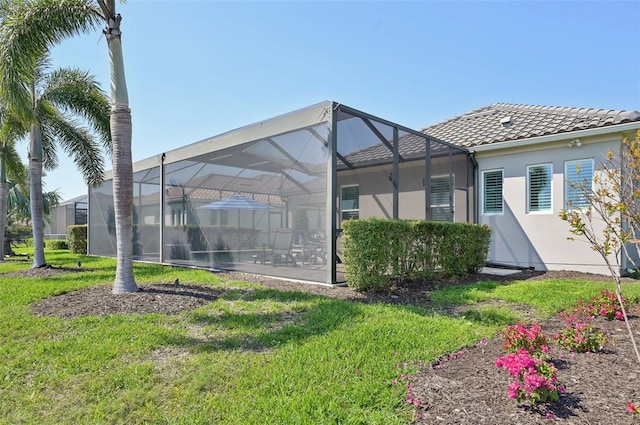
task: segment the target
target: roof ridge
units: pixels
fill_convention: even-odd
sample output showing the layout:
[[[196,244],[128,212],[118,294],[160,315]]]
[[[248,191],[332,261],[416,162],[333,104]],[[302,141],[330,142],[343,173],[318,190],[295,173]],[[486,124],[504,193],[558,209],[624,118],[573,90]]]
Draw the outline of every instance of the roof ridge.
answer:
[[[473,110],[436,123],[422,128],[417,131],[422,132],[428,128],[447,123],[455,121],[463,118],[467,118],[475,116],[484,115],[492,112],[494,103],[493,104],[482,107]]]
[[[632,110],[601,109],[593,108],[586,108],[555,106],[521,104],[501,103],[495,103],[490,105],[490,107],[499,109],[504,108],[512,110],[516,110],[561,115],[569,115],[598,116],[628,116],[630,120],[636,120],[632,116],[636,115],[640,118],[640,112]]]

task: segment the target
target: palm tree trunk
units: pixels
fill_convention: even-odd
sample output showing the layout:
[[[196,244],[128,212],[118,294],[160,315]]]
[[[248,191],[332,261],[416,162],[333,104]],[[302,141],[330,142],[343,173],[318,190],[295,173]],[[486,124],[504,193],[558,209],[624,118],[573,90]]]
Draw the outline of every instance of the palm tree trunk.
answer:
[[[111,124],[113,144],[113,183],[116,238],[116,256],[117,260],[116,277],[112,291],[114,293],[123,293],[134,292],[138,291],[133,272],[133,181],[131,148],[130,144],[132,127],[130,110],[126,106],[114,105],[111,112]]]
[[[4,146],[0,152],[0,235],[2,235],[2,242],[0,245],[0,262],[4,262],[5,258],[6,218],[7,216],[7,191],[6,168],[6,152]]]
[[[116,294],[135,292],[139,289],[135,282],[133,270],[133,179],[131,145],[132,133],[131,113],[129,106],[124,68],[120,28],[121,16],[115,14],[115,2],[108,2],[109,16],[106,16],[107,23],[106,36],[108,43],[111,65],[111,100],[112,104],[110,121],[113,149],[113,184],[117,258],[116,276],[112,292]]]
[[[33,234],[34,254],[33,262],[30,268],[37,268],[46,266],[44,251],[43,205],[42,186],[42,172],[43,168],[42,159],[42,148],[41,129],[39,124],[32,124],[30,135],[29,172],[30,196],[31,220]]]

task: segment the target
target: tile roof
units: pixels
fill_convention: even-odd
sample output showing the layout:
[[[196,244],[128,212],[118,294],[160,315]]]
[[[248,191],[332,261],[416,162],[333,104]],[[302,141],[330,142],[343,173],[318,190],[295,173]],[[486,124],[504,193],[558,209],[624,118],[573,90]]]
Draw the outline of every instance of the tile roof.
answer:
[[[440,143],[423,136],[408,133],[401,136],[398,140],[398,149],[401,162],[407,160],[424,159],[426,152],[426,143],[430,142],[430,151],[431,155],[436,155],[439,153],[448,153],[450,148],[449,145]],[[383,143],[379,143],[374,145],[352,153],[344,154],[344,158],[353,166],[357,168],[364,167],[371,165],[379,165],[393,163],[393,155],[391,150]],[[338,161],[338,170],[345,170],[347,166]],[[461,152],[467,152],[461,149],[454,147]]]
[[[459,116],[422,129],[424,133],[448,142],[469,148],[475,146],[534,137],[609,126],[631,122],[640,122],[640,112],[635,111],[539,106],[501,103],[496,103],[474,110]]]

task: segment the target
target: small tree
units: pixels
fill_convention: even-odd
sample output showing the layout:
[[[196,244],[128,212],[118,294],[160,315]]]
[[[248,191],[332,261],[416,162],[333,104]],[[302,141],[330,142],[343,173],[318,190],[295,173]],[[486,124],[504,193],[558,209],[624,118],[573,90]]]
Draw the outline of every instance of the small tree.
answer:
[[[572,234],[586,239],[593,250],[601,255],[615,281],[616,287],[616,295],[622,311],[627,329],[639,363],[640,355],[622,298],[621,280],[620,276],[621,266],[620,262],[622,254],[633,264],[635,273],[639,269],[634,259],[638,258],[639,250],[638,232],[640,232],[640,131],[637,131],[635,139],[631,140],[625,137],[622,141],[619,152],[615,152],[611,149],[607,152],[605,160],[594,172],[593,181],[586,179],[574,185],[585,201],[586,206],[578,208],[568,204],[568,209],[560,212],[560,218],[568,222]],[[575,239],[570,235],[569,240]],[[580,170],[574,170],[579,174]]]

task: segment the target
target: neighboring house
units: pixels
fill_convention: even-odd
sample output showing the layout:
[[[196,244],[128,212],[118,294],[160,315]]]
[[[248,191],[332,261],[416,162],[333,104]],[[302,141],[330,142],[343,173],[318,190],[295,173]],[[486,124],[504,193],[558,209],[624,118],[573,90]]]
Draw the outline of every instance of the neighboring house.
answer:
[[[580,205],[578,194],[569,183],[591,178],[595,169],[600,165],[609,149],[618,150],[623,136],[633,139],[640,126],[640,112],[610,110],[536,106],[495,103],[423,129],[425,133],[466,148],[472,153],[477,163],[477,222],[490,225],[493,231],[489,262],[509,265],[533,267],[539,270],[575,270],[598,273],[609,273],[603,259],[579,238],[569,242],[569,225],[557,216],[570,200],[574,206]]]
[[[340,231],[342,220],[373,217],[475,222],[491,225],[493,233],[489,262],[544,270],[563,269],[607,273],[602,261],[584,242],[568,242],[569,225],[557,217],[568,201],[578,202],[577,195],[566,183],[590,177],[609,148],[617,149],[623,136],[632,136],[640,126],[640,112],[577,109],[501,104],[495,104],[416,131],[334,102],[324,102],[147,158],[134,164],[134,258],[143,260],[211,268],[218,267],[259,274],[326,283],[344,282],[340,259]],[[109,174],[104,185],[89,191],[89,254],[115,255],[112,182]],[[299,264],[268,264],[264,261],[280,227],[294,229],[290,252]],[[231,197],[237,193],[269,207],[257,209],[209,209],[206,204]]]
[[[66,239],[67,227],[71,225],[78,225],[87,224],[87,205],[88,195],[83,195],[75,198],[64,201],[51,209],[50,219],[50,223],[45,223],[44,231],[45,239]]]

